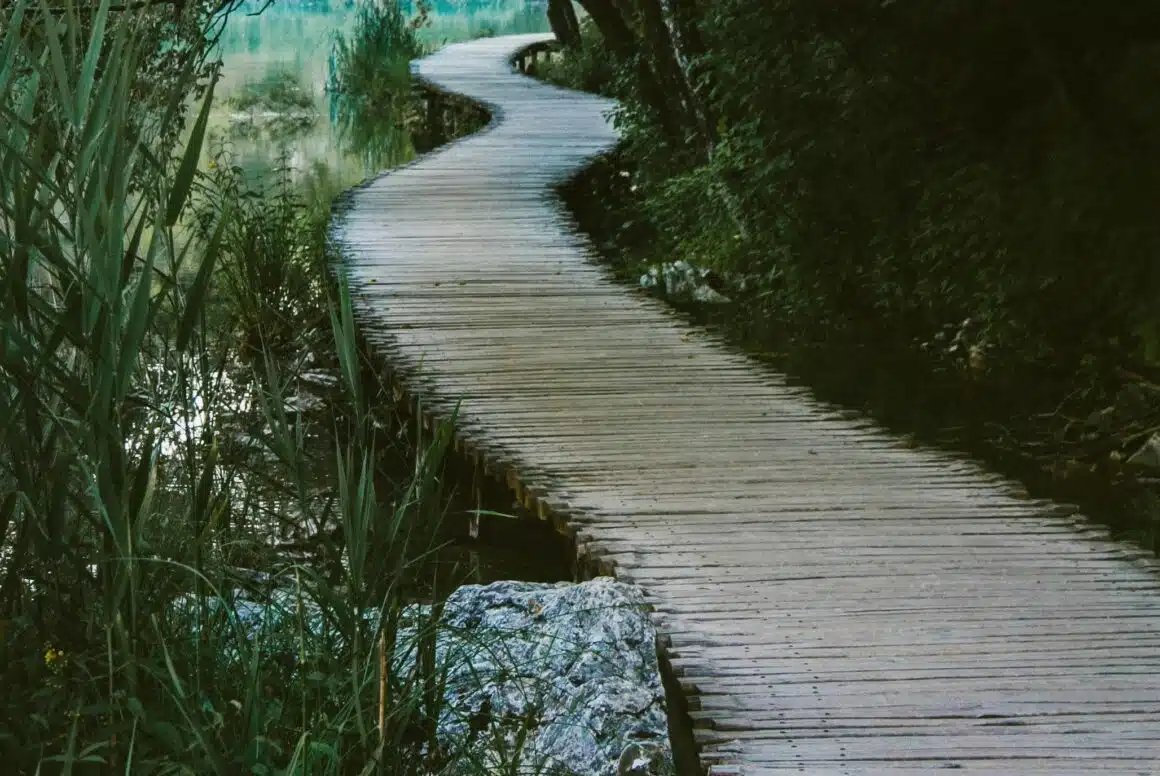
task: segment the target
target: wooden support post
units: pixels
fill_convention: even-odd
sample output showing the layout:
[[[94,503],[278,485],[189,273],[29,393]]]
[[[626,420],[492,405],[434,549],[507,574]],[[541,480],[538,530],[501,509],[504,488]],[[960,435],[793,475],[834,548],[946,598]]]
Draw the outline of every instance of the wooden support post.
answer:
[[[427,117],[426,115],[427,131],[433,145],[442,142],[443,136],[443,99],[439,92],[431,90],[428,95],[426,107]]]
[[[478,552],[472,548],[469,555],[470,578],[473,584],[482,584],[482,574],[481,565]]]
[[[482,510],[482,489],[480,484],[482,476],[479,464],[477,457],[472,468],[472,486],[475,508],[469,518],[469,524],[468,528],[469,536],[473,539],[478,539],[480,532],[480,514]]]

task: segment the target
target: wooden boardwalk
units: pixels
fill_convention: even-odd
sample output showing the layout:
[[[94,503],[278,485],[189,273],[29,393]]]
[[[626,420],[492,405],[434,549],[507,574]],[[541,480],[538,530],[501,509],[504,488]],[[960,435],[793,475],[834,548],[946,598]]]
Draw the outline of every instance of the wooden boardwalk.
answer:
[[[1020,497],[1017,488],[960,459],[904,444],[878,428],[826,407],[671,315],[662,306],[609,281],[549,188],[615,142],[604,100],[552,88],[511,72],[512,52],[544,36],[517,36],[453,45],[417,65],[428,82],[491,105],[496,116],[490,128],[358,189],[336,228],[370,336],[396,364],[413,394],[444,415],[461,399],[460,441],[505,476],[534,511],[562,520],[582,546],[648,594],[698,723],[703,763],[717,773],[932,774],[949,770],[996,775],[1160,774],[1160,597],[1152,561],[1112,542],[1079,518]]]

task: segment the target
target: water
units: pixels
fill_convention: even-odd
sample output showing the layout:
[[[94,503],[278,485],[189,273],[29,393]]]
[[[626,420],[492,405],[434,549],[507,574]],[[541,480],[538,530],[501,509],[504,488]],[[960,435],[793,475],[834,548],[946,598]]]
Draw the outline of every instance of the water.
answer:
[[[346,145],[331,117],[327,92],[328,58],[335,34],[352,31],[359,5],[351,0],[279,0],[256,16],[246,15],[262,8],[261,2],[253,1],[230,19],[219,44],[224,68],[210,127],[208,156],[227,150],[233,163],[243,168],[251,180],[261,180],[284,163],[293,179],[319,178],[330,192],[341,191],[383,170],[407,162],[415,153],[407,142],[376,156],[356,153]],[[487,34],[497,35],[548,31],[545,0],[440,0],[429,5],[430,25],[421,29],[418,37],[430,48]],[[240,121],[247,112],[232,104],[248,87],[280,74],[292,76],[302,88],[311,107],[302,109],[296,121],[270,123],[260,114]],[[404,9],[411,15],[415,9],[411,0],[405,0]]]

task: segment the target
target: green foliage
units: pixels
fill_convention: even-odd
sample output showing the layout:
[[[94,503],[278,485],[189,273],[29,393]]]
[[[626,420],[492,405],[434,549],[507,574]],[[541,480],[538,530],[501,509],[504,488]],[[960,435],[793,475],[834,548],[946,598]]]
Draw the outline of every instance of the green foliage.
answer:
[[[951,321],[974,320],[973,343],[998,359],[1067,362],[1117,341],[1128,356],[1143,356],[1148,346],[1138,334],[1150,325],[1157,278],[1145,258],[1160,248],[1160,229],[1150,213],[1156,174],[1157,104],[1146,84],[1160,48],[1145,4],[1128,2],[1107,16],[1085,6],[1022,2],[1005,11],[983,11],[980,1],[928,5],[847,3],[841,11],[792,0],[763,4],[717,0],[703,4],[698,28],[707,52],[688,67],[704,108],[714,119],[712,151],[690,161],[688,144],[695,131],[675,140],[663,135],[631,82],[621,119],[653,222],[667,248],[738,274],[758,276],[772,308],[833,328],[877,319],[900,327],[908,337],[924,343]]]
[[[198,222],[203,240],[211,240],[213,225],[227,206],[231,210],[223,241],[226,259],[217,275],[221,314],[228,317],[221,325],[237,334],[236,351],[247,363],[267,353],[277,354],[280,360],[313,345],[308,339],[327,325],[327,311],[322,303],[329,294],[326,235],[328,213],[321,206],[307,207],[286,174],[285,167],[263,186],[250,189],[241,170],[228,164],[226,155],[219,156],[210,182],[220,195],[218,201],[198,209]]]
[[[292,69],[282,67],[268,70],[259,81],[246,83],[229,101],[230,106],[240,111],[249,111],[253,110],[277,112],[312,110],[314,106],[313,96],[300,82],[299,74]]]
[[[281,774],[418,773],[432,752],[441,666],[427,658],[407,671],[387,671],[404,602],[430,594],[428,557],[437,539],[448,428],[415,443],[368,375],[347,292],[324,282],[326,207],[310,207],[287,191],[249,192],[223,156],[211,176],[197,170],[213,88],[200,82],[197,53],[189,53],[179,78],[158,80],[152,104],[137,105],[138,65],[153,53],[133,14],[111,14],[107,1],[84,28],[70,16],[29,9],[22,1],[4,8],[0,36],[0,718],[0,757],[11,772],[252,773]],[[178,105],[202,92],[186,143]],[[306,372],[324,370],[325,400],[310,402]],[[433,629],[425,623],[412,647],[433,655]]]
[[[359,8],[354,28],[349,38],[339,33],[334,39],[329,62],[332,119],[336,122],[341,135],[353,152],[360,154],[373,164],[383,164],[386,159],[395,162],[404,160],[411,151],[409,129],[418,121],[409,63],[424,52],[416,31],[428,22],[426,6],[421,5],[416,16],[409,21],[398,3],[388,0],[383,2],[364,2]]]
[[[367,169],[380,169],[408,161],[413,155],[482,128],[490,118],[485,109],[469,100],[424,89],[411,78],[410,63],[427,51],[418,36],[420,31],[431,24],[428,5],[416,2],[415,15],[408,19],[398,4],[370,2],[360,6],[354,28],[348,37],[339,33],[334,39],[330,59],[329,85],[331,117],[347,149],[361,156]]]
[[[389,101],[409,89],[410,75],[409,64],[411,60],[420,56],[423,50],[416,36],[417,27],[426,23],[426,13],[416,17],[414,21],[409,20],[398,3],[387,0],[383,2],[364,2],[359,7],[353,31],[349,38],[341,34],[335,36],[330,57],[330,91],[357,94],[363,99],[381,99]]]

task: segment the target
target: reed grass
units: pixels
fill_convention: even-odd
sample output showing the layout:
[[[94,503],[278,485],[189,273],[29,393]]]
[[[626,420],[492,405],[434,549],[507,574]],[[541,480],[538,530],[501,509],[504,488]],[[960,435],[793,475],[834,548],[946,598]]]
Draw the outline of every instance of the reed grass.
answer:
[[[210,170],[198,169],[215,83],[203,81],[197,52],[154,86],[157,110],[146,115],[134,96],[141,83],[138,65],[153,55],[136,13],[111,11],[107,0],[82,21],[70,5],[63,14],[19,0],[0,9],[0,712],[0,760],[14,773],[407,774],[431,771],[444,668],[434,659],[435,606],[410,646],[420,655],[405,672],[391,669],[404,604],[431,593],[428,559],[437,541],[448,427],[419,442],[419,455],[397,442],[406,430],[379,410],[378,386],[369,384],[346,289],[325,283],[325,212],[286,193],[250,192],[224,156]],[[309,370],[330,359],[334,378],[318,414],[294,403]],[[197,95],[190,132],[180,132],[185,102]]]
[[[358,7],[353,27],[349,34],[337,33],[333,38],[329,64],[328,90],[331,96],[331,113],[341,138],[350,150],[372,164],[388,160],[397,163],[407,160],[415,153],[410,141],[410,131],[422,118],[421,108],[415,98],[409,63],[426,52],[416,34],[428,21],[425,5],[414,18],[408,18],[398,3],[364,0]]]

